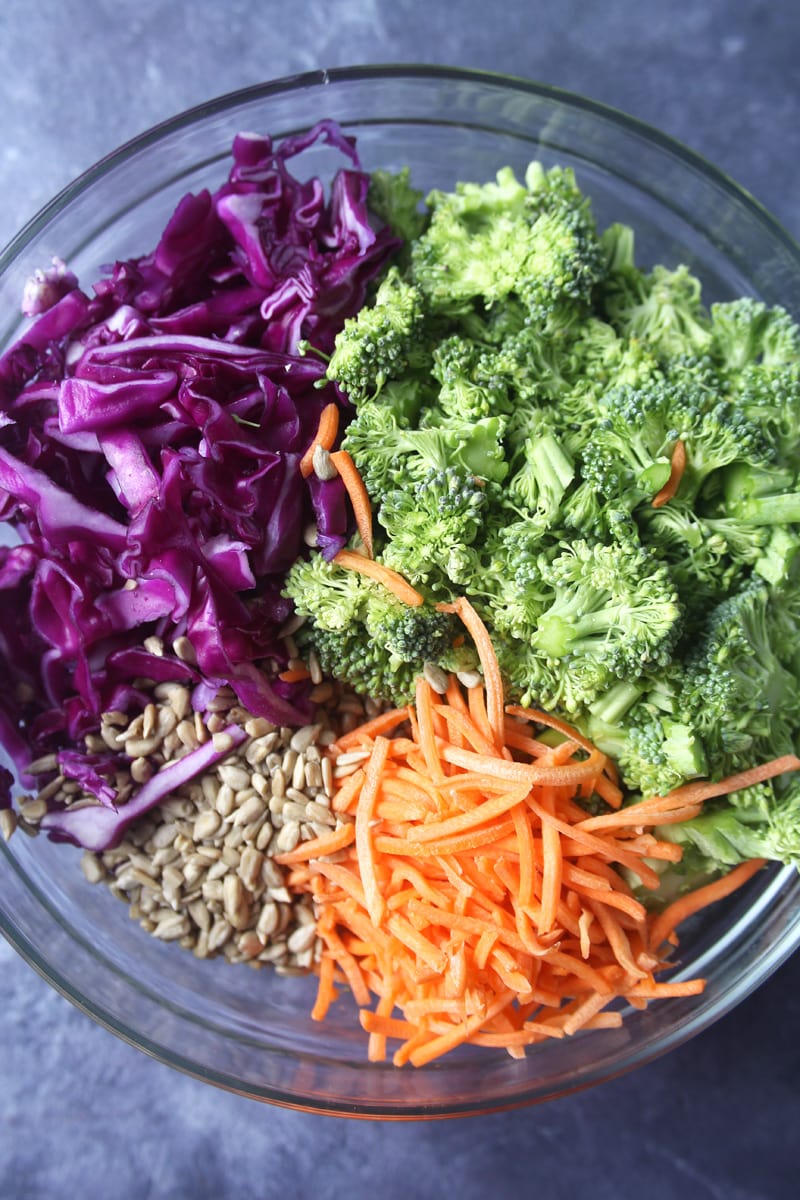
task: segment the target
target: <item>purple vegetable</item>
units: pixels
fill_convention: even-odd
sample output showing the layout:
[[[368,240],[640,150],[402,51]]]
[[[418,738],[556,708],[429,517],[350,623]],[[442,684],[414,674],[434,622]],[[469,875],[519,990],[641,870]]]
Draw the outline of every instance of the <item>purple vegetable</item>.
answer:
[[[95,727],[104,709],[142,703],[137,678],[230,684],[245,707],[280,724],[299,724],[310,717],[307,686],[270,681],[260,664],[286,660],[277,632],[289,609],[280,592],[285,572],[304,550],[303,530],[316,523],[319,544],[328,557],[343,545],[351,529],[342,481],[303,480],[298,468],[327,402],[349,407],[335,386],[326,382],[320,357],[296,353],[301,338],[327,353],[344,321],[362,305],[367,286],[400,244],[386,228],[374,229],[366,207],[369,177],[361,171],[354,143],[332,121],[275,146],[269,138],[244,133],[235,139],[230,177],[218,190],[184,197],[151,254],[113,264],[88,295],[62,263],[36,276],[25,296],[26,311],[36,319],[0,358],[0,518],[11,522],[23,546],[0,551],[0,662],[6,677],[25,682],[26,705],[0,696],[0,727],[24,732],[32,754],[67,747]],[[328,198],[320,180],[295,178],[289,160],[320,140],[344,153],[348,165],[334,176]],[[170,652],[177,638],[192,645],[191,665]],[[165,654],[151,655],[142,648],[151,635],[161,640]]]
[[[122,758],[110,752],[106,754],[91,754],[65,749],[58,752],[57,756],[59,772],[68,778],[79,782],[85,794],[94,795],[101,803],[115,810],[116,790],[108,780],[123,766]]]
[[[119,843],[131,822],[154,807],[178,788],[207,770],[245,740],[246,734],[241,727],[233,725],[196,749],[162,767],[148,782],[141,786],[133,798],[117,810],[102,804],[74,809],[52,810],[42,818],[41,825],[52,841],[66,841],[96,852],[101,852],[112,848]]]

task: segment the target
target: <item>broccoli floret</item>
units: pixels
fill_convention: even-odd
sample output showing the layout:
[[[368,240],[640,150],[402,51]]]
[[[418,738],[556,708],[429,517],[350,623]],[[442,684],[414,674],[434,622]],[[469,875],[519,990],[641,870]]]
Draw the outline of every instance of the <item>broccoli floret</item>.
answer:
[[[621,334],[643,341],[659,356],[671,356],[683,354],[703,354],[709,349],[712,339],[709,319],[702,306],[700,281],[682,264],[672,271],[658,264],[648,275],[628,264],[624,264],[609,275],[604,288],[602,303],[605,316]]]
[[[710,768],[718,776],[746,765],[793,751],[800,720],[800,681],[781,661],[781,645],[791,654],[791,642],[786,645],[786,614],[773,599],[768,587],[756,577],[712,610],[700,638],[687,650],[679,708],[702,737]]]
[[[377,291],[373,304],[363,307],[355,317],[346,319],[343,329],[336,335],[334,351],[327,368],[327,377],[341,386],[354,403],[375,396],[389,379],[400,376],[419,360],[424,364],[425,356],[418,337],[423,318],[422,296],[413,285],[404,281],[396,267],[388,270]]]
[[[317,553],[312,553],[308,558],[296,560],[287,575],[284,585],[284,594],[293,601],[296,613],[300,616],[313,617],[318,627],[333,632],[346,631],[361,620],[369,583],[364,577],[354,572],[340,569]]]
[[[677,400],[673,389],[661,380],[652,385],[638,389],[627,386],[612,388],[602,399],[603,416],[584,452],[582,471],[584,480],[607,500],[624,501],[632,508],[643,499],[651,499],[669,479],[671,468],[671,453],[682,432],[672,414]]]
[[[447,657],[454,635],[452,619],[448,615],[426,607],[420,609],[396,605],[381,613],[369,608],[367,613],[366,626],[368,634],[379,641],[392,655],[408,663],[423,664],[427,661],[437,663]]]
[[[383,497],[377,516],[378,522],[384,529],[388,540],[384,555],[387,564],[414,582],[427,582],[433,590],[451,592],[453,584],[464,586],[471,583],[475,572],[475,556],[469,551],[481,529],[481,514],[486,501],[485,492],[472,475],[451,467],[429,472],[416,483],[389,491]]]
[[[716,606],[673,663],[633,683],[625,682],[592,703],[589,717],[581,727],[605,751],[615,757],[627,786],[642,792],[663,794],[696,774],[720,778],[755,763],[793,752],[800,716],[800,686],[796,672],[782,663],[778,647],[794,645],[798,624],[774,601],[767,586],[755,578]]]
[[[399,658],[394,658],[383,648],[366,640],[363,625],[355,625],[337,632],[327,630],[310,623],[297,632],[296,638],[300,654],[313,650],[316,654],[323,672],[327,675],[346,683],[357,692],[374,699],[395,704],[407,703],[413,699],[416,679],[423,667],[418,662],[408,663]]]
[[[348,427],[342,445],[353,457],[371,496],[376,500],[399,486],[414,490],[429,470],[443,471],[452,466],[481,479],[502,482],[508,471],[502,440],[505,427],[501,418],[489,417],[475,422],[443,420],[443,415],[427,410],[428,425],[421,429],[402,427],[391,409],[377,400],[364,403],[359,407],[356,417]],[[434,426],[434,418],[442,423]]]
[[[766,577],[782,570],[779,561],[784,562],[783,550],[777,544],[770,550],[770,530],[765,527],[755,527],[732,516],[708,517],[697,513],[689,502],[676,498],[661,507],[643,506],[636,513],[642,540],[665,561],[690,613],[704,615],[709,605],[735,588],[749,576],[751,569],[762,570]]]
[[[584,451],[583,476],[603,497],[630,508],[651,499],[670,478],[672,450],[679,439],[685,444],[686,464],[677,495],[690,501],[696,497],[710,475],[733,462],[767,462],[770,454],[760,430],[735,406],[711,387],[704,371],[693,372],[684,366],[669,379],[656,379],[640,388],[614,387],[601,399],[604,416]]]
[[[581,194],[571,171],[557,168],[545,172],[539,163],[529,166],[523,186],[508,166],[497,173],[496,181],[485,184],[458,184],[452,194],[434,190],[427,199],[432,211],[430,225],[412,248],[412,274],[434,310],[458,312],[478,298],[489,306],[515,293],[537,321],[545,318],[561,303],[587,302],[604,263],[588,202]]]
[[[396,172],[379,169],[371,173],[368,195],[368,208],[407,243],[418,237],[424,229],[428,218],[421,206],[425,194],[411,186],[409,168],[405,167]]]
[[[539,560],[550,544],[539,525],[527,518],[520,519],[509,512],[507,522],[486,536],[485,567],[472,583],[473,590],[482,600],[482,612],[491,627],[499,633],[498,643],[509,637],[528,643],[540,615],[548,604],[548,593],[540,578]],[[526,655],[531,647],[526,644]]]
[[[531,323],[511,335],[488,357],[483,369],[503,381],[515,403],[526,400],[548,403],[556,402],[582,378],[585,362],[573,349],[578,330],[570,319],[551,319],[539,324]],[[562,310],[558,317],[566,316]]]
[[[662,374],[660,361],[647,344],[634,337],[620,335],[611,324],[596,317],[592,317],[581,324],[571,350],[571,355],[577,367],[580,382],[589,386],[593,398],[599,398],[608,387],[625,385],[641,387]]]
[[[555,431],[553,421],[539,420],[539,431],[533,431],[525,440],[522,447],[522,461],[510,479],[508,489],[511,502],[526,511],[546,528],[557,520],[562,500],[567,489],[575,478],[575,462],[563,440]]]
[[[362,694],[401,703],[413,697],[415,679],[430,661],[449,668],[453,660],[454,621],[451,616],[439,612],[430,604],[410,608],[377,582],[323,560],[320,554],[312,554],[308,559],[296,562],[287,576],[284,592],[294,602],[296,614],[310,618],[295,635],[301,653],[314,648],[324,672],[347,683]]]
[[[750,364],[734,375],[728,375],[728,382],[737,404],[749,419],[761,429],[767,441],[774,449],[778,461],[800,470],[800,427],[797,422],[800,409],[800,363],[771,369],[759,364]]]
[[[704,746],[698,732],[679,712],[680,666],[673,663],[635,682],[628,680],[617,684],[591,704],[587,716],[580,721],[581,728],[601,750],[613,757],[628,788],[646,795],[665,794],[689,779],[706,774],[708,767]]]
[[[440,384],[436,405],[445,415],[460,420],[476,420],[508,411],[509,406],[508,385],[501,375],[493,370],[492,360],[479,345],[460,335],[453,335],[437,345],[433,353],[432,375]]]
[[[675,587],[665,567],[634,541],[611,546],[578,540],[551,560],[540,560],[541,579],[552,592],[552,600],[540,616],[530,642],[545,658],[567,659],[569,671],[585,661],[594,664],[597,681],[587,702],[621,678],[635,679],[646,669],[669,662],[680,628],[681,608]]]
[[[771,307],[752,298],[742,298],[731,302],[713,304],[710,309],[712,342],[709,350],[723,368],[736,372],[750,364],[758,363],[770,369],[796,365],[800,356],[800,329],[786,310],[779,306]]]
[[[668,662],[681,626],[682,608],[666,569],[631,539],[610,546],[578,539],[567,549],[554,545],[527,521],[513,523],[493,541],[491,560],[483,578],[492,578],[494,588],[482,596],[482,609],[492,628],[498,631],[496,651],[515,695],[533,698],[538,704],[578,715],[622,679],[632,681]]]

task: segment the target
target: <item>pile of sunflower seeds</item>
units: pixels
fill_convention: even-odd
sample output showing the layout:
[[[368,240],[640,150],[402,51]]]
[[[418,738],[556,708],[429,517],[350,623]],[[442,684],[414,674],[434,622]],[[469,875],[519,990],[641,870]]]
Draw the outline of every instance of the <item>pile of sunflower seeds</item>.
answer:
[[[311,897],[289,891],[286,871],[272,856],[292,850],[301,842],[330,831],[352,818],[331,811],[335,775],[325,750],[338,736],[378,710],[323,679],[315,663],[311,665],[316,723],[299,728],[279,727],[242,709],[231,689],[223,687],[202,714],[192,709],[190,690],[178,683],[152,685],[152,702],[133,718],[121,712],[105,712],[98,732],[86,736],[86,751],[123,750],[130,764],[117,778],[118,803],[127,799],[163,765],[186,754],[234,723],[242,725],[248,738],[206,773],[187,784],[129,827],[118,847],[101,853],[84,852],[81,867],[89,882],[106,884],[113,894],[128,905],[130,916],[155,938],[176,943],[203,959],[222,955],[229,961],[259,967],[270,963],[280,974],[300,974],[311,969],[321,953]],[[57,774],[35,796],[21,799],[15,826],[33,834],[51,801],[72,806],[98,802],[84,795],[76,782]],[[32,764],[30,771],[47,777],[57,768],[54,755]]]

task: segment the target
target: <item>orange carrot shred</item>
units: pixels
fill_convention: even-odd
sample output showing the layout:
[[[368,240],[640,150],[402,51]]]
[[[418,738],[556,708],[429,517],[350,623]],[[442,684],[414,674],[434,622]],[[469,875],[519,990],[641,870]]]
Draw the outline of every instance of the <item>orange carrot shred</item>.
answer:
[[[496,655],[487,628],[473,607],[465,597],[460,597],[452,604],[440,604],[436,606],[440,611],[456,613],[460,617],[471,636],[476,648],[483,672],[486,695],[486,705],[489,723],[498,747],[503,745],[504,699],[502,678]]]
[[[324,407],[321,413],[317,430],[313,439],[300,461],[299,467],[301,475],[305,478],[310,477],[314,469],[313,462],[315,450],[318,446],[327,451],[331,450],[335,443],[339,427],[339,409],[337,403],[331,402]]]
[[[334,853],[348,846],[355,838],[355,825],[346,822],[337,829],[301,843],[292,851],[280,854],[274,856],[274,861],[280,865],[286,866]]]
[[[679,438],[675,443],[671,459],[670,475],[666,483],[656,494],[651,502],[653,507],[661,507],[673,499],[677,492],[687,464],[687,457],[685,443]]]
[[[800,759],[790,754],[718,782],[698,781],[627,806],[614,765],[569,723],[538,710],[505,705],[499,669],[487,629],[464,598],[439,608],[459,615],[479,654],[484,682],[467,689],[452,675],[442,696],[420,676],[413,704],[383,713],[343,735],[329,748],[334,790],[329,803],[341,824],[276,859],[288,869],[292,888],[313,897],[321,946],[313,1018],[324,1020],[341,984],[349,987],[359,1007],[370,1061],[385,1061],[388,1041],[399,1042],[390,1061],[419,1068],[467,1043],[503,1051],[517,1058],[542,1039],[568,1037],[582,1030],[617,1028],[622,1018],[615,1000],[639,1009],[660,998],[698,995],[705,981],[662,979],[681,922],[745,884],[764,863],[755,859],[672,903],[658,916],[647,911],[628,880],[630,873],[654,891],[661,881],[650,860],[679,861],[681,846],[659,839],[651,828],[697,815],[705,800],[800,767]],[[401,577],[362,555],[343,550],[340,564],[381,580],[412,605],[423,600]],[[553,747],[535,737],[537,725],[556,730],[564,739]],[[595,794],[611,810],[591,817],[584,804]]]
[[[278,674],[278,679],[288,683],[299,682],[310,678],[310,671],[305,667],[297,667],[284,670]]]
[[[418,607],[424,603],[424,597],[405,580],[400,574],[370,558],[351,550],[340,550],[333,558],[333,562],[344,568],[356,571],[376,580],[398,597],[402,601],[412,607]]]
[[[668,906],[653,922],[650,932],[650,943],[655,951],[682,922],[709,905],[726,897],[745,884],[760,870],[766,865],[766,859],[757,858],[742,863],[732,869],[728,874],[681,897]]]
[[[359,535],[369,558],[373,558],[372,517],[372,510],[369,495],[359,472],[351,455],[345,449],[330,453],[331,462],[338,472],[350,500]]]

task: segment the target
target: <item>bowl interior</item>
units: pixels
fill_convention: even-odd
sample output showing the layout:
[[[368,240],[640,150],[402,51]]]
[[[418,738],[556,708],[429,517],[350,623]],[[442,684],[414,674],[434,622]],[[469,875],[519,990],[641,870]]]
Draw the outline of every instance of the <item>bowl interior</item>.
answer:
[[[661,1053],[706,1026],[750,991],[791,952],[800,938],[800,885],[794,872],[773,868],[682,938],[679,978],[702,974],[710,981],[703,996],[654,1004],[646,1012],[629,1012],[622,1028],[536,1046],[522,1062],[498,1052],[464,1050],[423,1071],[368,1065],[354,1006],[344,997],[321,1026],[309,1020],[315,981],[205,961],[145,935],[104,887],[88,885],[78,867],[79,851],[19,835],[1,851],[0,920],[7,936],[47,979],[101,1022],[154,1055],[196,1075],[250,1096],[323,1111],[392,1116],[420,1116],[485,1110],[543,1098],[599,1081]],[[279,137],[308,128],[321,117],[335,118],[354,136],[365,168],[410,166],[414,184],[424,190],[489,178],[504,164],[522,171],[531,159],[573,167],[601,225],[617,220],[635,227],[639,262],[687,263],[702,280],[709,301],[748,293],[800,312],[800,254],[790,240],[753,201],[697,158],[635,122],[576,98],[521,82],[463,72],[382,68],[316,74],[238,93],[179,118],[126,146],[70,187],[22,232],[0,260],[0,330],[5,344],[19,328],[19,300],[26,277],[57,254],[90,286],[105,263],[151,250],[180,196],[223,181],[232,137],[244,129]],[[314,148],[301,160],[307,171],[329,179],[342,160],[327,148]]]

